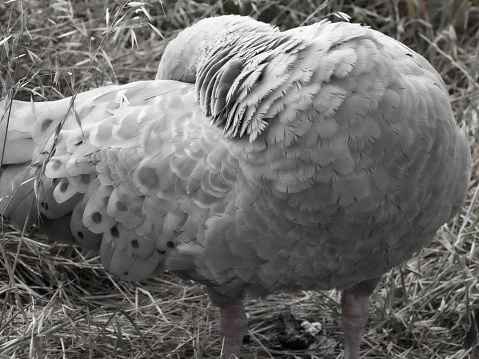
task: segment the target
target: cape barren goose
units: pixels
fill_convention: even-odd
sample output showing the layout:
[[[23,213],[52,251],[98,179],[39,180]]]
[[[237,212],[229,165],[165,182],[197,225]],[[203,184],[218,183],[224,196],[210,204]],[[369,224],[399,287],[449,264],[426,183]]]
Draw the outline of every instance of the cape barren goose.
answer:
[[[244,296],[261,297],[282,291],[341,289],[345,339],[345,358],[358,359],[361,337],[368,317],[369,297],[382,275],[430,242],[441,225],[457,214],[466,194],[470,160],[466,127],[459,128],[453,117],[446,88],[440,76],[425,59],[401,43],[359,24],[323,22],[283,32],[247,17],[223,16],[203,20],[180,33],[166,48],[155,80],[99,88],[57,101],[34,103],[6,99],[0,102],[2,163],[0,213],[18,227],[37,225],[53,239],[99,250],[102,263],[107,270],[126,280],[137,281],[169,271],[205,285],[212,303],[220,308],[220,327],[227,359],[238,355],[248,325],[242,303]]]

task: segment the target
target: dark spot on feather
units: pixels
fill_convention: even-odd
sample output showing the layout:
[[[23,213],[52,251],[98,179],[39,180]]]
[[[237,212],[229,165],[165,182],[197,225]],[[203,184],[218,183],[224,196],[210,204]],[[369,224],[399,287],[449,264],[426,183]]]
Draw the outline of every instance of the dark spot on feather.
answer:
[[[101,223],[102,221],[102,216],[99,212],[95,212],[93,213],[92,213],[91,217],[93,222],[97,224]]]
[[[121,201],[117,201],[116,204],[116,208],[117,206],[118,210],[123,211],[127,211],[128,207],[123,203]]]
[[[173,242],[172,241],[168,241],[167,244],[168,247],[170,248],[174,248],[175,246]]]
[[[115,227],[112,227],[110,231],[112,236],[116,238],[118,238],[120,235],[119,231],[117,227],[118,226],[113,226]]]
[[[63,194],[64,193],[67,191],[69,184],[68,182],[65,182],[61,185],[60,190]]]
[[[122,274],[126,276],[130,273],[128,271],[127,271]]]
[[[414,56],[410,53],[406,53],[406,56],[408,56],[412,58]]]
[[[48,210],[48,204],[45,202],[41,202],[40,204],[41,206],[44,210]]]
[[[79,238],[83,239],[84,235],[83,232],[79,231],[78,230],[77,234]]]
[[[166,252],[167,251],[163,250],[158,249],[158,252],[163,255],[166,253]]]
[[[91,183],[90,182],[90,177],[91,179],[90,175],[86,174],[82,174],[84,175],[81,175],[81,182],[85,184]]]
[[[150,167],[143,167],[139,170],[138,175],[138,177],[141,184],[149,189],[158,187],[160,182],[159,179],[158,174],[157,174],[155,169]]]
[[[139,247],[139,243],[137,239],[133,239],[131,242],[131,244],[133,248],[137,248]]]
[[[61,160],[56,159],[52,160],[52,167],[55,171],[59,169],[61,167],[61,163],[63,162],[59,161]]]
[[[47,119],[43,121],[41,125],[41,130],[42,132],[48,129],[48,128],[51,124],[54,121],[51,119]]]
[[[103,200],[105,206],[107,206],[109,201],[109,197],[104,197]]]

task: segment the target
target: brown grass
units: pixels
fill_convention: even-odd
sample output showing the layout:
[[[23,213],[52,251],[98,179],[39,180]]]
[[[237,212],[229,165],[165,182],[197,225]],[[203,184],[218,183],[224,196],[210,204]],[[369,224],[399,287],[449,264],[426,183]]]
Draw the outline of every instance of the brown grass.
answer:
[[[337,19],[339,10],[352,16],[351,21],[368,25],[406,44],[426,57],[442,75],[450,90],[452,105],[458,122],[466,122],[469,127],[473,156],[472,176],[469,194],[460,215],[440,230],[435,241],[407,263],[387,274],[373,295],[371,315],[362,347],[362,358],[479,358],[479,349],[463,350],[462,343],[469,326],[470,313],[479,307],[478,281],[479,261],[476,226],[479,212],[477,202],[478,145],[477,140],[479,97],[477,89],[479,20],[479,4],[477,0],[428,1],[424,0],[354,1],[346,0],[310,1],[291,0],[287,1],[195,1],[191,0],[143,1],[144,5],[124,0],[77,0],[18,0],[0,3],[0,75],[3,83],[17,91],[17,96],[26,99],[51,100],[110,83],[121,83],[154,78],[158,61],[167,42],[180,30],[200,18],[216,14],[239,13],[277,24],[283,29],[315,22],[324,18]],[[168,274],[137,284],[120,281],[103,270],[95,253],[48,241],[38,232],[23,236],[4,223],[0,251],[0,358],[217,358],[221,352],[216,309],[210,306],[203,287],[194,283],[182,281]],[[341,358],[342,332],[338,292],[330,291],[321,293],[305,292],[272,296],[263,301],[247,300],[245,304],[250,317],[248,342],[243,349],[243,358]],[[323,349],[291,351],[281,348],[279,341],[279,313],[289,309],[297,319],[323,322]]]

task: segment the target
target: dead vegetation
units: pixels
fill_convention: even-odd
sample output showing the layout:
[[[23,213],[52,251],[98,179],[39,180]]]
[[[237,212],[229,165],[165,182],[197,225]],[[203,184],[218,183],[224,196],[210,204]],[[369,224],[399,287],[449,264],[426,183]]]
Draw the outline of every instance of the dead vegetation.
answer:
[[[179,31],[200,18],[217,14],[238,13],[276,24],[282,28],[306,25],[325,18],[336,21],[348,14],[353,22],[361,22],[406,44],[427,58],[441,74],[450,90],[452,104],[457,121],[468,123],[473,155],[472,177],[468,197],[459,216],[440,230],[435,241],[407,263],[387,274],[373,295],[372,311],[362,347],[362,358],[479,358],[479,349],[463,350],[463,341],[470,325],[471,313],[479,308],[478,274],[479,256],[476,244],[479,209],[477,203],[478,144],[476,138],[478,123],[479,4],[478,0],[448,1],[404,0],[370,1],[331,0],[243,1],[146,0],[142,2],[122,0],[11,0],[0,3],[0,73],[3,91],[11,87],[17,98],[39,101],[56,99],[110,83],[123,83],[154,78],[156,67],[167,41]],[[0,247],[0,358],[218,358],[221,350],[216,309],[211,307],[202,286],[179,280],[170,273],[138,284],[118,281],[102,269],[96,253],[48,241],[38,232],[25,235],[12,229],[4,222]],[[243,349],[243,358],[341,358],[342,336],[338,292],[305,292],[272,296],[263,301],[249,300],[245,303],[250,318],[248,342]],[[325,341],[313,350],[292,350],[281,348],[279,341],[279,313],[289,309],[297,319],[322,322]]]

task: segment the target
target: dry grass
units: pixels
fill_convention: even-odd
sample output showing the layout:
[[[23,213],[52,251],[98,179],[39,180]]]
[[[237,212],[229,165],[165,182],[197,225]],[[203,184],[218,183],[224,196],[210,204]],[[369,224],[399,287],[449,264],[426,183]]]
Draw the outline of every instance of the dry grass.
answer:
[[[353,16],[351,21],[366,24],[408,45],[426,57],[439,71],[449,86],[456,119],[469,125],[473,155],[473,164],[469,195],[458,218],[444,226],[437,234],[438,239],[407,263],[387,274],[373,295],[372,311],[362,347],[362,358],[479,358],[479,351],[461,349],[471,311],[479,307],[478,275],[479,261],[476,226],[479,212],[477,202],[478,147],[477,139],[479,98],[477,89],[479,21],[479,4],[478,0],[448,1],[405,0],[373,1],[332,0],[323,2],[294,0],[284,1],[195,1],[191,0],[165,1],[145,0],[143,6],[124,0],[30,0],[0,2],[0,73],[2,81],[23,99],[51,100],[110,83],[124,83],[154,77],[158,61],[167,41],[187,25],[202,17],[233,12],[249,15],[285,28],[311,23],[327,17],[337,19],[333,12],[341,11]],[[23,236],[4,224],[0,247],[0,358],[218,358],[221,348],[217,327],[216,309],[211,307],[202,286],[180,280],[169,274],[138,284],[123,282],[112,277],[103,270],[95,253],[48,241],[38,232]],[[337,291],[324,293],[306,292],[273,296],[264,301],[246,300],[247,311],[251,315],[249,341],[244,347],[243,358],[340,358],[342,333]],[[289,309],[297,318],[323,322],[326,339],[323,349],[293,351],[280,348],[279,339],[279,313]]]

